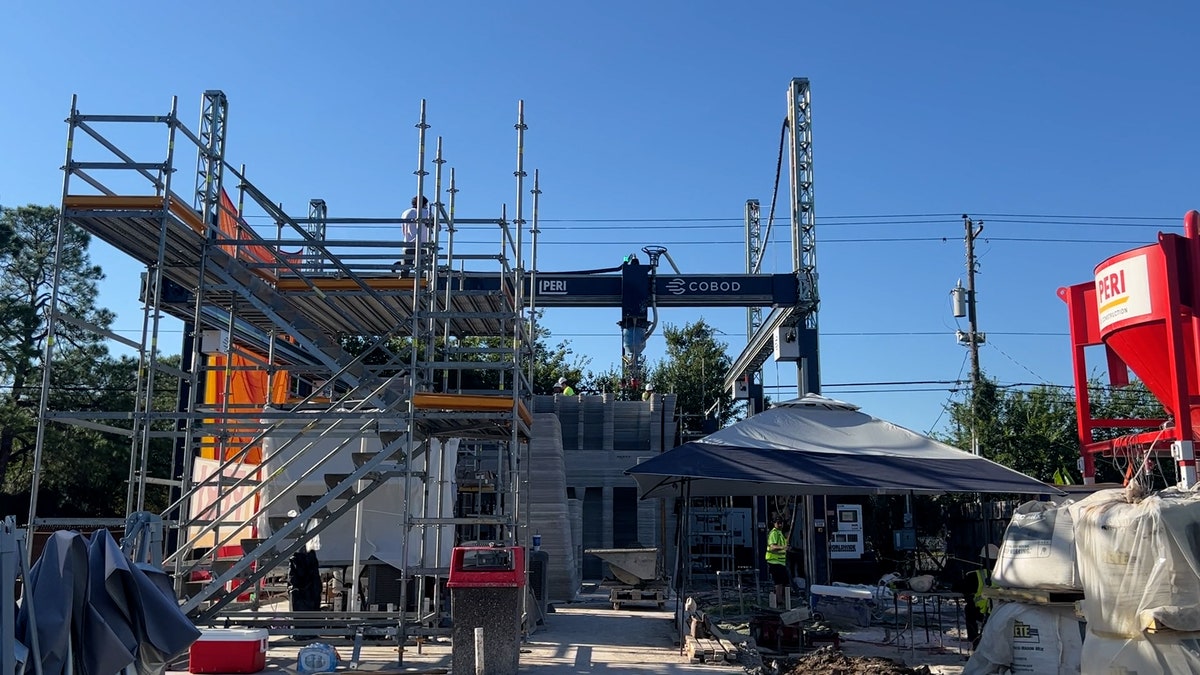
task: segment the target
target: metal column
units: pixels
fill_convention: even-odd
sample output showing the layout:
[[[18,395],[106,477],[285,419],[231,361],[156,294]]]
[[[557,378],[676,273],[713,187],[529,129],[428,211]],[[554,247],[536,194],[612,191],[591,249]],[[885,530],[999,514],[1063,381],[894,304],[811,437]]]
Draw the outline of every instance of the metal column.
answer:
[[[788,94],[790,138],[789,148],[790,156],[789,184],[792,197],[791,223],[792,235],[792,258],[800,285],[800,298],[797,308],[800,313],[798,326],[810,332],[811,351],[801,356],[798,375],[798,385],[801,394],[820,392],[817,310],[819,302],[816,261],[816,235],[813,192],[811,108],[809,82],[807,78],[796,78],[791,81]]]

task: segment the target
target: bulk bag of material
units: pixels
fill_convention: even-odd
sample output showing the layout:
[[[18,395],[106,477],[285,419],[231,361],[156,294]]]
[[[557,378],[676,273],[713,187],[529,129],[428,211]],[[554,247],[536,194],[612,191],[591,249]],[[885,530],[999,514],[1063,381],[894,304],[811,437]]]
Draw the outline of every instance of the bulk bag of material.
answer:
[[[1130,503],[1123,489],[1100,491],[1069,507],[1075,526],[1076,558],[1085,597],[1082,607],[1090,629],[1097,633],[1133,637],[1150,627],[1200,632],[1200,495],[1171,488]]]
[[[984,626],[979,645],[962,671],[962,675],[996,675],[1010,673],[1014,675],[1079,675],[1081,671],[1081,653],[1083,645],[1083,625],[1069,608],[1005,602],[994,611]]]
[[[1019,506],[1015,511],[1005,533],[992,574],[993,585],[1009,588],[1029,588],[1059,590],[1077,590],[1081,588],[1076,565],[1073,524],[1068,507],[1071,501],[1061,504],[1039,501],[1030,501]]]

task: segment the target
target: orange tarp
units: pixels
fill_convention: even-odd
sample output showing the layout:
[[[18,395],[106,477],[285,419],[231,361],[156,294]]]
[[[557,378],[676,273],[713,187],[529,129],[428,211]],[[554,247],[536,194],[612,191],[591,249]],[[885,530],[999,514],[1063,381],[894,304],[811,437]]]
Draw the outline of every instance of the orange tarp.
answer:
[[[252,230],[240,217],[230,197],[222,189],[217,228],[224,238],[240,241],[252,241],[256,238]],[[270,265],[272,269],[258,268],[258,271],[274,279],[277,268],[281,264],[270,248],[257,244],[226,244],[221,246],[228,254],[246,262]]]
[[[231,357],[212,355],[208,357],[209,375],[206,379],[205,404],[217,408],[227,403],[231,412],[239,412],[239,425],[253,425],[253,421],[242,419],[244,414],[267,405],[287,402],[289,394],[289,379],[287,371],[276,371],[272,380],[266,371],[260,369],[246,370],[240,368],[253,368],[257,364],[235,351]],[[255,434],[247,436],[236,436],[228,439],[224,453],[224,460],[232,457],[251,440]],[[216,459],[216,438],[205,437],[200,456],[210,459]],[[255,464],[261,463],[261,447],[257,443],[240,461]],[[229,382],[228,393],[225,386],[227,378]],[[227,364],[231,369],[226,373]]]

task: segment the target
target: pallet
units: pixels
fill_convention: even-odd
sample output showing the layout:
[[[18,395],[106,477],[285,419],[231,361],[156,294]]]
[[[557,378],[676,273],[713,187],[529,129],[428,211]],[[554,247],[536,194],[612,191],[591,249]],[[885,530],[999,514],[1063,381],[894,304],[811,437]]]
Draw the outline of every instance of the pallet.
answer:
[[[1043,589],[1025,589],[1015,588],[985,587],[982,592],[983,596],[990,599],[1030,604],[1049,605],[1071,605],[1085,598],[1082,591],[1070,591]]]
[[[708,636],[706,639],[716,644],[717,648],[724,652],[724,657],[726,661],[733,662],[737,661],[740,648],[737,644],[733,642],[733,638],[740,637],[732,631],[722,631],[716,623],[706,616],[703,621],[704,628]]]
[[[655,603],[659,609],[664,609],[667,598],[664,589],[615,588],[610,588],[610,601],[614,610],[620,610],[623,604],[633,602],[640,602]]]
[[[709,638],[698,638],[689,635],[685,637],[685,653],[691,663],[697,663],[724,664],[727,660],[728,651],[717,640]]]
[[[735,661],[738,653],[738,647],[731,642],[722,638],[714,636],[711,640],[715,642],[720,649],[724,651],[726,661]]]

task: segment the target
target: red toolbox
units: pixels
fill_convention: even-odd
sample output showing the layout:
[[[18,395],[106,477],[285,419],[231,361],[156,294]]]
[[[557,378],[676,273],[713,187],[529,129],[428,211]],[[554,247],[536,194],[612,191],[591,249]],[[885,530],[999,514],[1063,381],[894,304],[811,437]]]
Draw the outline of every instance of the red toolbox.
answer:
[[[269,636],[267,629],[202,629],[202,635],[190,648],[188,670],[192,673],[257,673],[264,669]]]

